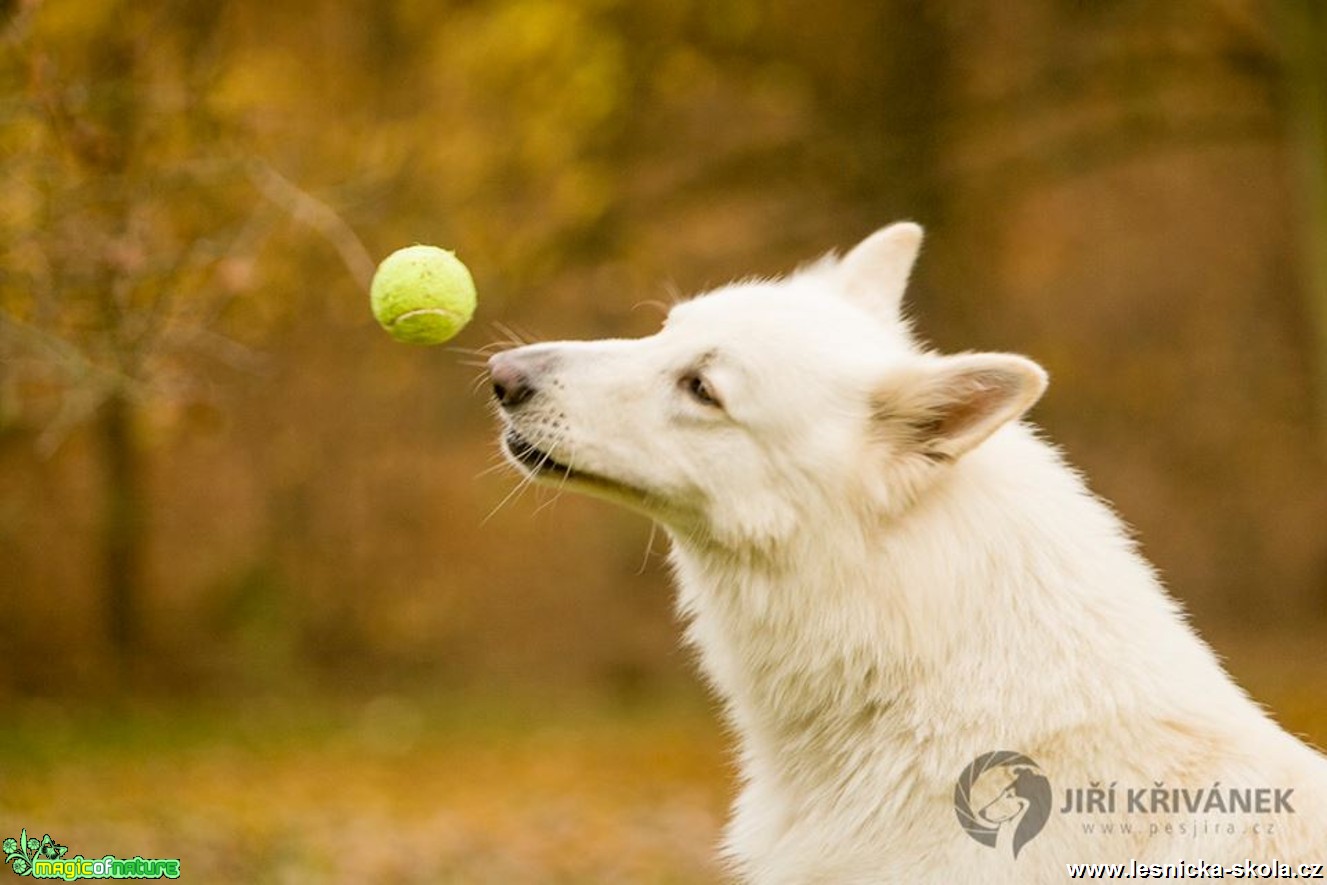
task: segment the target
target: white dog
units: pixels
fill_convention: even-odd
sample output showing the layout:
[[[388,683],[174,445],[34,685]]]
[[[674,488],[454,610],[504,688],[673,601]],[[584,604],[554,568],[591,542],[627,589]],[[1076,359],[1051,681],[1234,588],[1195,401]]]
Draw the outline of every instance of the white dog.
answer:
[[[763,883],[1016,883],[1108,878],[1111,872],[1068,864],[1119,863],[1136,877],[1161,874],[1163,863],[1229,876],[1327,862],[1327,760],[1278,728],[1229,678],[1166,593],[1114,514],[1021,418],[1047,386],[1046,373],[1027,358],[991,352],[941,356],[916,345],[899,306],[922,231],[903,222],[875,233],[840,260],[826,259],[779,281],[738,283],[674,306],[661,331],[646,339],[536,344],[500,353],[489,362],[509,459],[535,479],[597,495],[641,511],[667,529],[686,632],[739,737],[743,787],[726,833],[724,854],[741,880]]]

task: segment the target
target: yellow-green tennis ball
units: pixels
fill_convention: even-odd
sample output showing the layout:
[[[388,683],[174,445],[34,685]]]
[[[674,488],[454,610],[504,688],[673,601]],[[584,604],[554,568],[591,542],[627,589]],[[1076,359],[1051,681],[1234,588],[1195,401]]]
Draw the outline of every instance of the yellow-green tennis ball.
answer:
[[[395,251],[378,266],[370,286],[370,300],[374,316],[386,331],[399,342],[422,345],[439,344],[452,338],[471,320],[478,299],[470,270],[451,252],[434,246],[416,245]]]

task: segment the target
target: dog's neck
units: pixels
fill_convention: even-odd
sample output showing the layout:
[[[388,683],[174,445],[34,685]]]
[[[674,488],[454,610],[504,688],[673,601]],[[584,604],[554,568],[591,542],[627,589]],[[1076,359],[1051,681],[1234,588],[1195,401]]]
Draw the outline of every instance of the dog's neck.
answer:
[[[1157,668],[1182,668],[1217,686],[1223,681],[1210,653],[1186,626],[1109,509],[1087,492],[1054,452],[1022,428],[1011,428],[958,464],[907,516],[870,534],[855,526],[807,525],[777,557],[738,557],[675,538],[673,560],[679,581],[678,605],[707,676],[724,699],[750,754],[797,759],[797,765],[844,766],[845,756],[867,746],[945,744],[941,763],[949,766],[998,744],[1029,748],[1049,732],[1070,730],[1138,704],[1131,686],[1158,682]],[[982,692],[985,673],[1023,674],[1016,695],[1025,709],[1008,711],[1009,687]],[[1050,658],[1060,662],[1052,673],[1041,665]],[[1101,686],[1093,695],[1080,690],[1084,683]]]

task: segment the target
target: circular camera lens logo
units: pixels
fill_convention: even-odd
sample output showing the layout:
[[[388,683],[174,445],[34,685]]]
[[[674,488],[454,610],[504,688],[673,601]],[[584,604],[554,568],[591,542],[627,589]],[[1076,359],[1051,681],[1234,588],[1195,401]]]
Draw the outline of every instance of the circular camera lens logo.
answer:
[[[1037,764],[1025,755],[1010,751],[994,751],[979,756],[962,772],[955,786],[954,805],[959,823],[970,837],[1015,859],[1023,846],[1040,832],[1049,817],[1051,806],[1051,784]]]

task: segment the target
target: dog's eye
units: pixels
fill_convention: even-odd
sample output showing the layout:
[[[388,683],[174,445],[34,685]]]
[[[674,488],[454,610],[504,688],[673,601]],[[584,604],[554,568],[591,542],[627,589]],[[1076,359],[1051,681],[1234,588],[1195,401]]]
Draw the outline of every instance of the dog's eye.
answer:
[[[680,380],[681,386],[697,401],[707,406],[716,407],[721,407],[721,403],[705,378],[698,373],[685,374]]]

